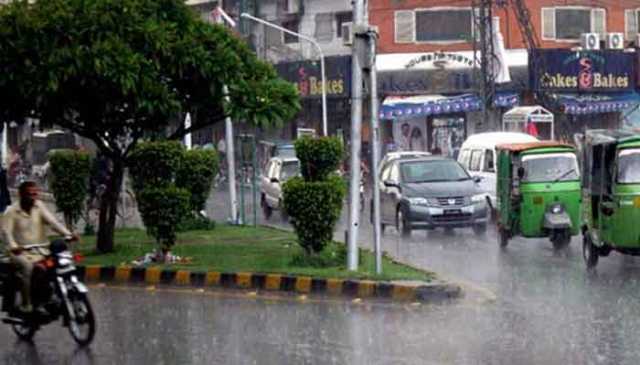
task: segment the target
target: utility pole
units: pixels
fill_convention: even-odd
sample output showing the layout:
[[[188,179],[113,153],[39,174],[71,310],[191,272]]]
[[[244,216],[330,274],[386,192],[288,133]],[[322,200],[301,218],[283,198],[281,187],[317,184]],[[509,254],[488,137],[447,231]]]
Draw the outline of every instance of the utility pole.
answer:
[[[360,162],[361,140],[363,88],[363,79],[362,74],[364,49],[366,49],[366,40],[362,33],[366,26],[364,19],[364,0],[353,0],[353,31],[354,35],[353,39],[352,54],[351,129],[350,163],[349,212],[348,243],[348,260],[347,264],[348,270],[354,271],[358,269],[358,232],[360,219],[359,202],[359,191],[361,176]]]
[[[371,171],[373,179],[372,186],[372,202],[372,213],[373,221],[372,219],[374,238],[374,245],[376,272],[378,274],[382,274],[381,230],[380,201],[378,166],[380,159],[380,142],[379,119],[379,103],[377,93],[376,47],[377,37],[377,32],[373,29],[369,29],[368,34],[368,44],[369,70],[370,82],[369,86],[370,92],[370,116],[372,135],[372,162]]]
[[[490,119],[490,110],[493,109],[493,103],[495,95],[495,75],[496,57],[493,45],[493,0],[473,0],[474,34],[474,65],[476,85],[479,83],[480,89],[480,97],[482,101],[483,109],[483,121],[480,123],[487,123]],[[478,63],[480,67],[478,71]]]

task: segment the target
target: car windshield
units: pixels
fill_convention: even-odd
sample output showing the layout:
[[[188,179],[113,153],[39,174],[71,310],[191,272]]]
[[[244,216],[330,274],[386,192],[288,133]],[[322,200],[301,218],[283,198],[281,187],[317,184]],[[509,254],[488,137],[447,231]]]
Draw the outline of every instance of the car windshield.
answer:
[[[618,156],[618,172],[617,181],[620,183],[625,183],[629,184],[636,183],[640,183],[640,149],[625,149],[620,152]]]
[[[402,181],[406,183],[440,182],[468,180],[470,177],[466,171],[456,162],[452,160],[435,160],[433,161],[420,161],[406,162],[401,164]]]
[[[571,153],[553,153],[551,154],[530,155],[523,157],[523,166],[525,171],[525,175],[522,181],[529,182],[542,182],[565,181],[573,181],[579,179],[579,170],[575,154]]]
[[[298,161],[286,161],[288,162],[283,162],[283,163],[280,174],[280,179],[281,181],[285,181],[292,177],[296,176],[300,174],[300,170],[299,163]]]

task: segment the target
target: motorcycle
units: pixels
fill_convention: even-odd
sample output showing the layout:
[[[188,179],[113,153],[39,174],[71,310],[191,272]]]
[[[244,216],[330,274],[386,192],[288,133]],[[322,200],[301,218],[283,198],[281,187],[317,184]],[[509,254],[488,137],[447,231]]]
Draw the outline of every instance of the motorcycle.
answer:
[[[11,325],[12,329],[20,339],[30,341],[38,330],[43,326],[61,319],[63,326],[67,327],[73,339],[78,345],[83,346],[90,344],[94,337],[96,329],[96,324],[93,310],[88,297],[88,288],[77,278],[77,270],[74,262],[78,259],[71,253],[66,242],[61,240],[56,240],[49,245],[35,245],[25,246],[24,250],[33,250],[45,256],[43,260],[37,263],[32,276],[32,300],[35,311],[27,313],[20,311],[17,303],[19,288],[19,275],[9,263],[8,257],[0,258],[4,269],[0,275],[0,292],[2,296],[2,310],[7,316],[2,319],[3,323]],[[47,246],[50,252],[46,252]]]

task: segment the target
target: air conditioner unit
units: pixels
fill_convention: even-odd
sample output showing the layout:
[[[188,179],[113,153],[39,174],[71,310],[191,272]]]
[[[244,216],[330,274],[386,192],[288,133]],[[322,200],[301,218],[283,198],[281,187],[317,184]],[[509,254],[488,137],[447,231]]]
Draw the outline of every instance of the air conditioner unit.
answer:
[[[346,22],[342,24],[342,31],[341,29],[343,44],[346,45],[352,45],[353,43],[353,34],[352,29],[353,23],[351,22]]]
[[[624,49],[624,34],[622,33],[608,33],[606,37],[607,50],[608,49]]]
[[[600,38],[598,33],[583,33],[581,36],[581,44],[584,49],[589,50],[596,50],[600,49]]]

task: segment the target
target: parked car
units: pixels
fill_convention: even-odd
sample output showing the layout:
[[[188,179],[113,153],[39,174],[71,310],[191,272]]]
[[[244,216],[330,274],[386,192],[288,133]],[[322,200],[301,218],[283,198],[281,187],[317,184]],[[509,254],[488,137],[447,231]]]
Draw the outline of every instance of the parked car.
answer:
[[[378,166],[380,170],[390,161],[397,159],[405,158],[416,158],[420,157],[431,156],[432,154],[428,152],[418,151],[400,151],[398,152],[390,152],[385,155],[380,162]]]
[[[479,184],[480,188],[484,193],[492,211],[498,209],[496,197],[496,163],[497,159],[496,146],[501,144],[514,143],[525,143],[538,141],[538,139],[528,134],[513,132],[489,132],[471,135],[462,145],[458,158],[458,162],[470,173],[481,178]]]
[[[281,210],[283,219],[286,219],[286,215],[282,210],[282,185],[289,179],[300,174],[300,167],[299,160],[294,157],[273,157],[268,162],[261,176],[260,182],[261,202],[263,213],[266,219],[270,218],[273,210]]]
[[[422,229],[472,227],[476,233],[486,232],[487,222],[487,203],[484,195],[478,185],[479,177],[472,178],[466,170],[455,160],[440,156],[429,156],[420,158],[393,160],[383,167],[380,177],[381,221],[383,231],[386,225],[394,225],[403,236],[410,236],[413,229]]]

